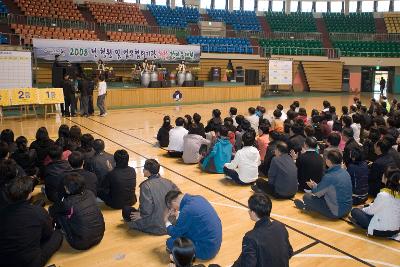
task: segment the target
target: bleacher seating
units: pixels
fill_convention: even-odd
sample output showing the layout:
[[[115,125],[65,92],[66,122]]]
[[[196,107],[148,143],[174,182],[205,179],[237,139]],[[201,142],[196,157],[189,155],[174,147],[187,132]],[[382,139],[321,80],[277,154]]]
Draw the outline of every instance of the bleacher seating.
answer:
[[[20,8],[23,13],[28,16],[41,17],[45,17],[62,19],[69,20],[84,21],[83,16],[77,8],[76,4],[71,0],[14,0]]]
[[[138,5],[134,4],[120,3],[103,3],[87,2],[86,4],[97,22],[99,23],[122,24],[130,24],[147,25],[147,22],[145,18]]]
[[[400,42],[395,42],[373,41],[336,41],[332,42],[333,46],[341,50],[341,56],[358,57],[400,57]]]
[[[166,6],[154,5],[148,5],[148,8],[156,20],[158,25],[164,27],[169,27],[186,28],[188,23],[198,23],[200,15],[197,8],[181,7],[177,7],[174,9]]]
[[[384,13],[384,19],[386,27],[388,33],[400,33],[400,13]]]
[[[30,45],[32,42],[32,38],[58,39],[71,40],[99,40],[95,32],[84,29],[61,28],[57,27],[37,26],[33,25],[19,24],[11,24],[11,29],[15,31],[15,33],[20,35],[22,40],[25,45]]]
[[[10,44],[9,36],[5,34],[0,34],[0,44]]]
[[[273,39],[262,39],[259,43],[261,47],[270,48],[271,53],[277,55],[308,55],[321,56],[325,55],[323,48],[321,41],[317,40],[295,40]]]
[[[201,44],[201,52],[212,53],[236,53],[251,54],[253,53],[253,49],[249,40],[242,38],[221,38],[213,37],[193,36],[189,36],[187,39],[188,44]]]
[[[266,12],[266,18],[273,32],[317,32],[316,23],[312,13],[293,13],[287,14],[280,12]]]
[[[330,32],[355,33],[376,33],[375,24],[373,13],[350,13],[349,15],[345,15],[341,13],[324,13],[323,16],[327,29]]]
[[[226,10],[210,9],[212,10],[207,10],[209,17],[214,21],[221,21],[227,24],[232,25],[233,29],[239,31],[243,30],[254,31],[260,31],[261,27],[255,12],[251,11],[236,11],[230,12]]]
[[[108,31],[107,34],[111,41],[129,42],[144,43],[170,44],[179,44],[178,40],[177,40],[176,36],[172,35],[154,34],[146,33],[124,32],[120,32]]]
[[[8,13],[8,9],[6,5],[4,4],[2,0],[0,0],[0,13]]]

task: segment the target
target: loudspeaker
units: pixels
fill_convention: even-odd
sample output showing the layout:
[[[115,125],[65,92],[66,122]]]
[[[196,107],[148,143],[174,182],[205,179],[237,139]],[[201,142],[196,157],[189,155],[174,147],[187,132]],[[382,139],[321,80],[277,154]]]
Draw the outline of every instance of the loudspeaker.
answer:
[[[171,81],[170,80],[166,80],[161,82],[161,87],[166,88],[171,87]]]
[[[195,85],[193,86],[198,87],[204,87],[204,81],[196,80],[195,83]]]
[[[185,81],[183,85],[183,87],[194,87],[195,82],[193,81]]]
[[[62,87],[64,78],[64,76],[66,73],[66,68],[62,67],[57,67],[53,66],[52,71],[52,86],[55,87],[59,88]],[[69,73],[68,73],[68,74],[72,75]]]
[[[259,70],[257,70],[247,69],[249,70],[245,70],[245,85],[258,85],[259,83]]]
[[[151,81],[149,85],[149,88],[160,88],[161,86],[161,82],[159,81]]]

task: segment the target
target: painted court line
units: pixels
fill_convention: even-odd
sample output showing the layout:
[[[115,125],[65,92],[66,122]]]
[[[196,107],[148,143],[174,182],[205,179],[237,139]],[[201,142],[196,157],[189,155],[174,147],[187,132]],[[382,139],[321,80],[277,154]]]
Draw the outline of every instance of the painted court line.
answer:
[[[283,223],[286,227],[307,237],[314,240],[319,242],[324,245],[330,248],[335,250],[340,253],[352,258],[357,261],[365,265],[370,266],[375,266],[353,255],[334,246],[328,243],[310,235],[306,233],[301,230],[291,226]],[[223,197],[237,204],[247,208],[246,205],[209,187],[178,172],[166,166],[162,165],[161,166],[170,171],[200,186],[209,190],[214,193]],[[91,129],[80,123],[71,120],[68,118],[66,119],[80,126],[81,127],[92,131],[98,135],[111,142],[146,159],[147,157],[117,142],[112,139],[105,136]],[[89,118],[91,120],[106,127],[110,128],[114,130],[123,134],[130,135],[108,125]],[[134,137],[138,140],[140,138]]]
[[[314,227],[332,232],[356,239],[375,245],[386,249],[391,250],[397,253],[400,253],[400,250],[389,246],[384,245],[366,238],[364,238],[351,234],[337,230],[327,227],[312,223],[311,223],[296,219],[286,216],[273,213],[271,213],[271,216],[291,221],[298,223],[303,224]],[[237,209],[245,210],[247,211],[248,209],[243,207],[232,205],[210,201],[211,204],[222,206],[229,207]]]
[[[320,254],[319,254],[296,254],[298,255],[294,255],[293,258],[333,258],[340,259],[353,260],[353,259],[347,256],[341,255]],[[370,259],[365,259],[364,257],[363,260],[372,264],[376,264],[389,267],[400,267],[400,265],[393,264],[381,261],[374,260]]]

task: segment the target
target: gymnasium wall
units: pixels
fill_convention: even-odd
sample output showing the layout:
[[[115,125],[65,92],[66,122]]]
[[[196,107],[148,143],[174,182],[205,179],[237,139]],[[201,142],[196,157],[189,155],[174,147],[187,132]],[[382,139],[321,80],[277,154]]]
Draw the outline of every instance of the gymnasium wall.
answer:
[[[394,88],[393,92],[397,94],[399,94],[400,92],[400,67],[395,67],[395,79]]]

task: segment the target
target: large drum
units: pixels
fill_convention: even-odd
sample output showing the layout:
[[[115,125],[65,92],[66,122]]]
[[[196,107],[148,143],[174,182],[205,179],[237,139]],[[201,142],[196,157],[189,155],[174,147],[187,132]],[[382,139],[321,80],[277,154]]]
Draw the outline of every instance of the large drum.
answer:
[[[177,84],[178,86],[182,86],[184,82],[186,77],[185,78],[185,73],[180,72],[180,73],[177,74]]]
[[[141,76],[141,85],[144,87],[148,87],[150,83],[150,73],[148,71],[144,71]]]
[[[171,72],[169,78],[169,79],[171,82],[171,86],[175,86],[176,84],[176,77],[175,73]]]
[[[150,81],[153,82],[157,82],[158,80],[158,72],[154,71],[152,71],[150,75]]]
[[[185,79],[185,81],[192,81],[193,79],[192,73],[190,72],[186,72]]]

